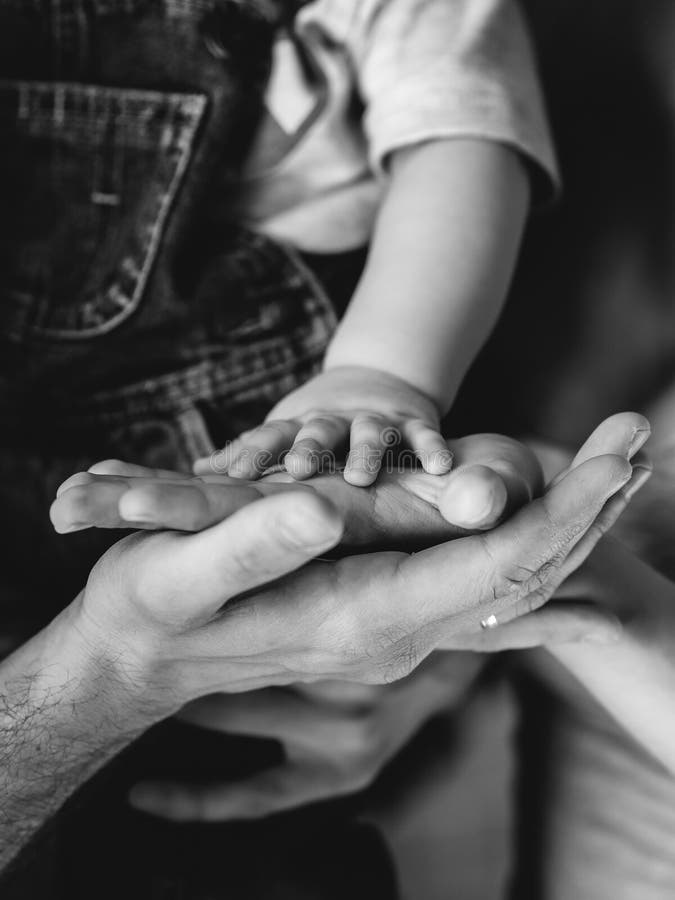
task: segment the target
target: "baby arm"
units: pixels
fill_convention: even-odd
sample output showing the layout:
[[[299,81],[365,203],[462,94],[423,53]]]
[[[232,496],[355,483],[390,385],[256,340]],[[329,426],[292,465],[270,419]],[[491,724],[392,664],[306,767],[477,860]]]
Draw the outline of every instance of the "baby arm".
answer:
[[[449,410],[464,375],[498,318],[513,271],[528,208],[529,186],[527,173],[516,152],[497,142],[461,139],[432,141],[392,154],[390,183],[379,214],[366,268],[344,319],[328,349],[322,373],[286,397],[270,411],[267,422],[227,447],[218,470],[236,477],[255,478],[286,452],[285,468],[299,480],[317,474],[325,450],[341,454],[349,446],[344,476],[352,485],[367,486],[376,479],[386,448],[399,441],[412,450],[430,475],[449,471],[453,460],[439,431],[441,417]],[[209,461],[200,461],[195,471],[202,474],[213,471]]]
[[[494,325],[505,298],[517,256],[528,207],[529,192],[527,171],[515,152],[505,146],[487,141],[462,139],[434,141],[393,154],[391,162],[391,182],[378,219],[366,269],[351,304],[328,350],[324,368],[329,371],[351,366],[378,369],[404,381],[431,399],[439,414],[447,413],[467,370]]]

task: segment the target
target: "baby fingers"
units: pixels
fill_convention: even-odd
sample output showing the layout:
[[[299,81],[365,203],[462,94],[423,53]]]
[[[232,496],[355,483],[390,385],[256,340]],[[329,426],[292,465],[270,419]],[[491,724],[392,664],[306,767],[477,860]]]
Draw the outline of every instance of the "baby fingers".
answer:
[[[207,460],[200,460],[194,467],[195,474],[205,474],[212,473],[227,474],[235,478],[250,480],[257,479],[269,468],[279,463],[283,455],[292,445],[300,428],[300,422],[292,420],[271,420],[250,431],[246,432]]]
[[[350,484],[362,487],[368,486],[374,483],[380,471],[385,451],[399,442],[401,436],[396,429],[388,424],[384,418],[370,414],[356,415],[351,425],[350,440],[350,448],[344,473],[345,480]]]
[[[335,470],[336,454],[343,453],[349,431],[349,421],[341,416],[325,414],[308,419],[296,434],[294,443],[283,461],[287,470],[296,480],[303,480],[322,472]]]
[[[433,475],[444,475],[452,469],[453,456],[445,440],[437,428],[420,419],[409,419],[402,424],[402,435],[406,444],[413,452],[426,472]]]

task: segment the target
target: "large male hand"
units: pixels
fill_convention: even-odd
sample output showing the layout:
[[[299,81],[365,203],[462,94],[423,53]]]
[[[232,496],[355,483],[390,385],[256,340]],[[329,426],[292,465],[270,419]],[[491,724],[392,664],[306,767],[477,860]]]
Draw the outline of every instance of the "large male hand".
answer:
[[[187,702],[205,694],[328,679],[383,683],[406,675],[435,647],[474,647],[502,630],[480,624],[510,621],[541,606],[569,573],[581,563],[627,502],[623,490],[634,474],[628,459],[636,450],[635,435],[644,430],[644,420],[629,415],[613,418],[596,432],[574,466],[548,491],[491,532],[457,539],[413,555],[391,552],[354,556],[334,562],[307,562],[339,543],[343,526],[334,506],[314,491],[281,492],[241,508],[225,520],[197,534],[138,532],[115,545],[94,568],[82,599],[79,626],[89,638],[115,647],[152,716],[168,715]]]

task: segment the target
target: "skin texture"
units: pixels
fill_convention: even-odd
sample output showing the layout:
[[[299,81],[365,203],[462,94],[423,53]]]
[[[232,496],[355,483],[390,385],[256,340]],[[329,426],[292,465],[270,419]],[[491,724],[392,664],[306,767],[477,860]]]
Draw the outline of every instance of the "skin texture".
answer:
[[[448,442],[447,446],[454,459],[454,470],[445,476],[431,476],[422,471],[394,471],[382,473],[376,484],[364,490],[353,487],[336,474],[318,476],[300,487],[286,473],[278,473],[253,484],[211,473],[193,479],[176,472],[151,470],[114,460],[97,463],[86,473],[76,473],[61,486],[50,514],[56,530],[63,532],[92,527],[172,528],[195,532],[218,522],[248,503],[277,492],[315,491],[335,505],[345,521],[342,542],[346,547],[403,545],[408,548],[488,529],[541,492],[543,481],[537,457],[524,445],[503,436],[485,434]]]
[[[57,619],[0,664],[0,786],[4,803],[0,820],[0,864],[6,865],[35,830],[54,813],[76,787],[138,734],[192,701],[210,694],[333,680],[386,685],[412,672],[438,645],[499,649],[505,642],[480,628],[480,620],[494,613],[505,622],[542,606],[572,569],[578,567],[626,503],[624,490],[636,473],[627,458],[634,453],[617,436],[638,431],[640,418],[629,414],[604,423],[599,455],[581,462],[556,485],[492,531],[460,538],[413,555],[397,552],[370,553],[330,562],[311,561],[339,544],[345,525],[336,507],[316,492],[278,493],[247,504],[222,521],[197,533],[139,531],[119,541],[97,562],[82,593]],[[585,633],[612,639],[617,625],[600,615]],[[557,639],[579,638],[566,619]]]
[[[440,429],[440,418],[449,410],[465,374],[498,319],[509,286],[529,206],[529,178],[518,153],[496,142],[456,138],[419,144],[391,154],[385,198],[380,207],[364,274],[330,345],[321,372],[275,406],[261,426],[242,435],[221,453],[218,473],[254,480],[287,450],[284,465],[293,477],[301,480],[314,476],[326,450],[345,462],[344,477],[351,485],[368,486],[377,479],[384,452],[396,442],[412,451],[428,474],[446,474],[451,464]]]
[[[207,820],[254,817],[357,789],[370,781],[391,756],[407,741],[424,719],[447,705],[453,693],[468,685],[483,663],[473,654],[435,654],[405,680],[384,688],[332,682],[282,689],[268,689],[241,697],[220,694],[192,703],[180,714],[192,723],[236,733],[256,734],[281,740],[286,748],[286,763],[247,782],[205,787],[168,783],[139,785],[132,793],[132,802],[143,810],[170,818]],[[89,492],[93,510],[105,519],[104,502],[116,501],[124,508],[137,502],[147,510],[154,504],[152,519],[159,523],[161,516],[184,517],[183,525],[208,527],[213,521],[220,500],[204,505],[203,492],[215,491],[217,499],[229,490],[238,494],[242,487],[226,479],[193,485],[183,482],[173,504],[174,479],[178,476],[165,472],[159,486],[149,472],[112,461],[94,466],[98,474],[91,478],[77,477],[66,485],[60,497],[77,488],[82,513],[82,494]],[[547,607],[473,639],[507,647],[578,641],[597,646],[617,639],[620,625],[613,615],[580,603]],[[517,494],[519,478],[539,477],[522,446],[495,436],[480,436],[455,443],[454,451],[466,467],[455,472],[455,480],[470,498],[475,477],[482,477],[486,463],[505,473],[504,484]],[[636,453],[650,433],[639,417],[626,417],[593,435],[574,463],[581,465],[602,449],[610,434],[614,449],[622,454]],[[424,474],[414,483],[419,494],[437,500],[452,494],[453,478],[431,478]],[[352,489],[336,477],[322,480],[354,518],[362,516],[360,505],[344,505],[344,498],[359,500],[365,492]],[[624,502],[623,498],[605,513],[607,524]],[[397,522],[402,509],[385,505]],[[388,495],[380,481],[371,493]],[[143,480],[143,487],[134,488],[135,478]],[[637,469],[637,481],[649,470]],[[399,504],[406,495],[393,493]],[[396,480],[389,488],[396,490],[401,486]]]

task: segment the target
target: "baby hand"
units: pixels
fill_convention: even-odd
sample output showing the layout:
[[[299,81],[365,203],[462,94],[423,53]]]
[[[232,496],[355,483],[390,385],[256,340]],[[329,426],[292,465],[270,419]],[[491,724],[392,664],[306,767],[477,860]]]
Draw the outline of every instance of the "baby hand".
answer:
[[[344,479],[354,486],[369,486],[377,479],[386,451],[400,445],[411,452],[428,474],[446,474],[452,468],[452,455],[440,431],[440,414],[433,401],[408,383],[388,373],[366,367],[342,367],[323,372],[286,397],[272,409],[262,425],[241,435],[218,453],[198,461],[193,469],[197,475],[218,473],[249,480],[259,478],[267,469],[283,460],[286,471],[298,481],[335,469],[336,459],[346,457]]]

